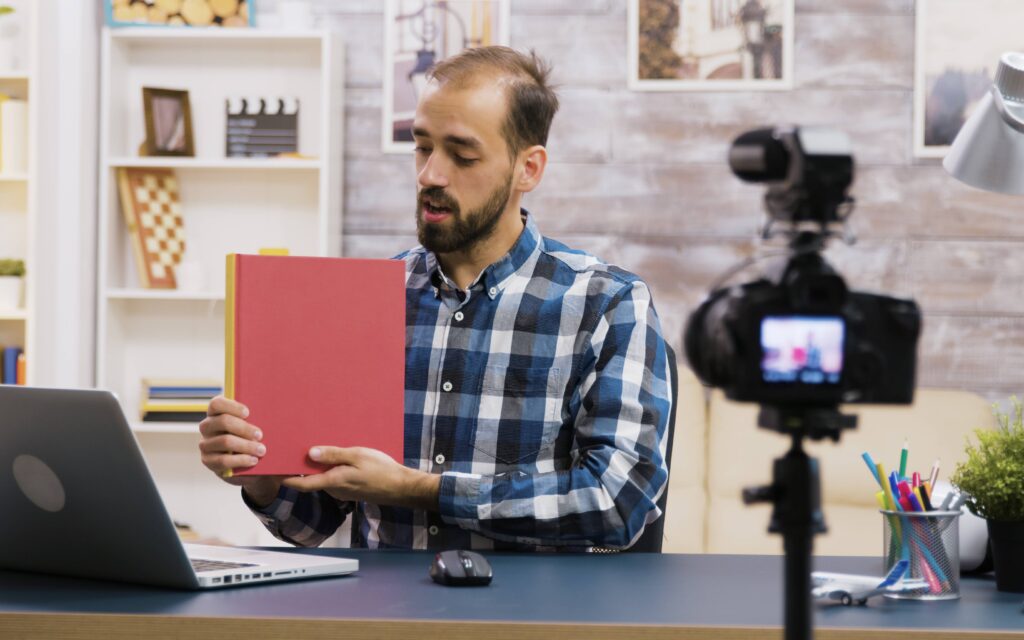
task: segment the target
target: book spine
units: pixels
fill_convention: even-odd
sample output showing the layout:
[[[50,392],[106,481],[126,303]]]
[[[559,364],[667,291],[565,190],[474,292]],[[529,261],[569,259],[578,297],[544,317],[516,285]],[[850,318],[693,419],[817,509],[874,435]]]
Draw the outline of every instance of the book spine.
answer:
[[[22,352],[21,347],[8,347],[4,349],[3,384],[17,384],[17,365],[18,357]]]
[[[17,358],[16,373],[16,384],[21,385],[27,385],[27,359],[25,353],[20,353]]]
[[[238,254],[228,254],[226,261],[225,329],[225,370],[224,393],[226,398],[235,399],[235,371],[236,315],[236,306],[238,282]]]

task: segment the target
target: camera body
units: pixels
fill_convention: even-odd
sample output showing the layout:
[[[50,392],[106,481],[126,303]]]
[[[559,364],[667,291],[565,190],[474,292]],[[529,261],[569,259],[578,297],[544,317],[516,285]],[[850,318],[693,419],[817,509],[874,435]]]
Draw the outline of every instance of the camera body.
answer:
[[[790,239],[790,253],[778,269],[754,281],[714,290],[688,319],[683,344],[691,367],[705,384],[723,389],[729,399],[783,408],[830,408],[842,403],[912,403],[915,383],[916,347],[921,329],[921,312],[913,300],[849,290],[841,276],[819,255],[831,225],[843,222],[843,208],[853,201],[845,193],[853,179],[853,159],[846,136],[831,130],[761,129],[740,135],[730,151],[730,167],[743,180],[770,183],[765,203],[772,222],[784,224]]]
[[[717,290],[690,316],[685,335],[686,354],[696,373],[706,384],[723,389],[729,399],[778,406],[833,406],[843,403],[909,403],[913,401],[916,361],[916,346],[921,327],[920,311],[914,301],[848,290],[843,280],[816,252],[792,257],[777,278],[764,278],[745,284]]]

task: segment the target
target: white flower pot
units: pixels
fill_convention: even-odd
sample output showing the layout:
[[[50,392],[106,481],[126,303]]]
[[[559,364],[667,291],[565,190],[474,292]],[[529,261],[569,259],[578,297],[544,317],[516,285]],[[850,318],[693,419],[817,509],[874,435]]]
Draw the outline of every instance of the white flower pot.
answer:
[[[22,298],[23,278],[20,276],[0,276],[0,309],[12,310],[21,308],[22,304]]]

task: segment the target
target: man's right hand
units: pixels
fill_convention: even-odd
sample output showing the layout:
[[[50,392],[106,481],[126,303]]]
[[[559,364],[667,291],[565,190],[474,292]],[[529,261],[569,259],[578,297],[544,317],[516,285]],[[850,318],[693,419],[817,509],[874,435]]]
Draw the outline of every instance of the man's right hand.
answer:
[[[202,438],[199,444],[202,462],[209,469],[230,484],[242,487],[252,502],[261,507],[266,507],[275,500],[281,485],[281,476],[233,476],[235,469],[253,467],[266,452],[265,446],[261,443],[262,431],[245,421],[249,410],[243,405],[220,395],[210,401],[207,418],[200,423],[199,427]]]

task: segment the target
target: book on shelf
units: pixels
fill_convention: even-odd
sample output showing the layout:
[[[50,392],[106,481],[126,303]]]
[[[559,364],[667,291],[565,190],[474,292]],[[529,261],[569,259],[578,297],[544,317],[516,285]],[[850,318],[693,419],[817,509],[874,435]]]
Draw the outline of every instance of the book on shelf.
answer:
[[[9,346],[2,349],[2,376],[0,380],[4,384],[24,384],[24,375],[25,361],[23,349],[19,346]],[[22,373],[19,379],[19,362]]]
[[[254,468],[239,470],[237,474],[286,475],[316,473],[328,468],[308,459],[308,448],[317,445],[346,447],[361,446],[380,450],[402,464],[404,453],[405,269],[402,261],[392,260],[230,254],[227,259],[225,395],[246,405],[250,412],[247,421],[261,429],[267,453]]]
[[[142,401],[140,405],[140,416],[143,421],[171,421],[190,422],[202,420],[206,415],[209,403],[212,398],[222,393],[222,386],[219,381],[206,379],[150,378],[143,378],[142,383]]]

